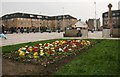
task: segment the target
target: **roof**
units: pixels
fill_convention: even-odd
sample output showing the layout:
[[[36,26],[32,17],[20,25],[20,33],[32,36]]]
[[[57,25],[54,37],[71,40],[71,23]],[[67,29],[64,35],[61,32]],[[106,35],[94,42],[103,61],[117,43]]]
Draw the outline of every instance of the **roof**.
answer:
[[[115,17],[117,16],[120,17],[120,10],[112,10],[112,13],[116,13],[116,15],[112,15],[112,17],[116,16]],[[102,15],[102,17],[108,17],[108,10],[106,13],[105,11]],[[107,14],[107,16],[104,15]]]
[[[74,27],[82,27],[87,28],[89,26],[87,24],[82,21],[80,21],[76,22],[73,26]]]
[[[57,20],[55,19],[59,20],[63,20],[63,18],[66,19],[78,19],[69,15],[65,15],[51,16],[39,15],[35,14],[21,13],[18,12],[18,13],[7,14],[3,16],[2,15],[2,19],[6,19],[17,18],[26,18],[37,19],[50,20]]]

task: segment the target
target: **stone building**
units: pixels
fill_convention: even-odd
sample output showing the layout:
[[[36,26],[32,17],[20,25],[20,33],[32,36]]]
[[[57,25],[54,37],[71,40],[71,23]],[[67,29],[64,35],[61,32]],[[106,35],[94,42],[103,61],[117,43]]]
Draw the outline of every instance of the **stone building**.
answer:
[[[89,19],[87,22],[88,26],[88,28],[91,32],[91,30],[95,30],[95,25],[94,27],[95,23],[94,25],[95,19]],[[96,19],[96,29],[97,31],[100,30],[100,19]]]
[[[8,30],[12,29],[11,28],[15,30],[18,29],[23,29],[27,30],[34,29],[39,31],[41,28],[46,28],[46,29],[48,28],[52,30],[62,29],[63,31],[66,27],[70,27],[77,22],[77,19],[76,18],[69,15],[64,15],[54,16],[50,16],[38,15],[34,14],[20,13],[15,13],[11,14],[8,14],[1,17],[2,19],[2,24],[6,25],[5,26],[5,29]]]
[[[120,10],[112,10],[112,36],[120,36]],[[103,22],[103,29],[109,28],[108,27],[108,12],[104,12],[102,15],[103,20],[102,18]]]

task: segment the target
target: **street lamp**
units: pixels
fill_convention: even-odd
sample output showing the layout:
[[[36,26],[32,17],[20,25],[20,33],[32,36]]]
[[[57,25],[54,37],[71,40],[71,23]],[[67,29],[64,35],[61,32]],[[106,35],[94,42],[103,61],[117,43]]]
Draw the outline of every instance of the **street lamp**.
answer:
[[[96,2],[94,2],[95,6],[95,15],[94,26],[96,31],[97,29],[97,25],[96,22],[97,24],[96,19],[96,14],[97,16],[96,9]]]
[[[62,7],[63,11],[63,28],[64,26],[64,7]]]

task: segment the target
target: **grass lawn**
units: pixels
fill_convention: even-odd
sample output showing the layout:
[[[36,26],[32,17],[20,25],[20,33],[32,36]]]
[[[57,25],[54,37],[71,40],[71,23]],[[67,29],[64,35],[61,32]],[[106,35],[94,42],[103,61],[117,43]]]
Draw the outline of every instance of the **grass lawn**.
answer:
[[[60,68],[55,74],[58,75],[118,75],[120,72],[119,64],[120,62],[118,59],[119,59],[118,55],[120,54],[119,49],[120,51],[120,47],[118,47],[119,45],[117,44],[120,44],[120,40],[103,40],[103,41],[97,44],[93,47],[87,50],[87,52],[80,54],[79,57],[76,58],[71,62]]]

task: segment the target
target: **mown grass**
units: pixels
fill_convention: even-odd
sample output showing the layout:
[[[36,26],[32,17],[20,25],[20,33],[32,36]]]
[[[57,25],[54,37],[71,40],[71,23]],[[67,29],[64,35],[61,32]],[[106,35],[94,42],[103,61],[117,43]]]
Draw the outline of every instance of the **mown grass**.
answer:
[[[76,58],[71,62],[67,64],[60,68],[59,69],[56,73],[55,71],[55,75],[118,75],[120,72],[120,66],[119,68],[120,63],[119,56],[120,54],[119,49],[120,51],[119,43],[120,45],[120,40],[102,40],[102,41],[98,43],[93,47],[87,50],[87,52],[80,54],[79,57]]]

